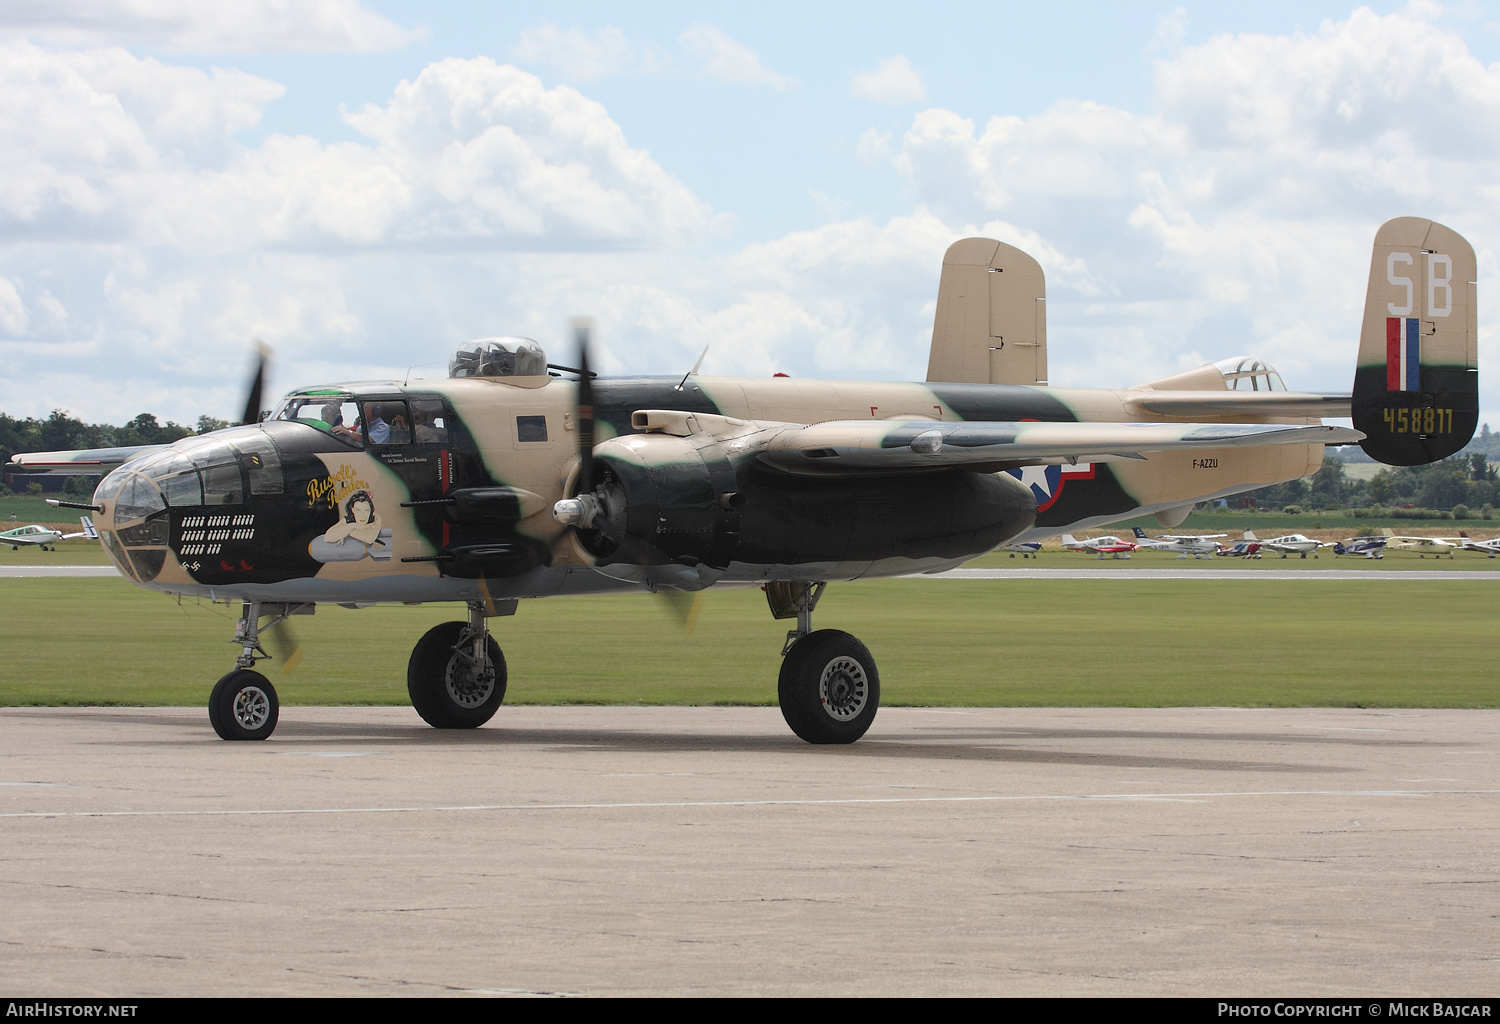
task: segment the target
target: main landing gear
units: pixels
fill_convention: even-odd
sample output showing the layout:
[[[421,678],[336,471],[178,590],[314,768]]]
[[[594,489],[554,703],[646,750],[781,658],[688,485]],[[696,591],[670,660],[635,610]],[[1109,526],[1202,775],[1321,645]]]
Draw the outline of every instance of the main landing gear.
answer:
[[[471,729],[483,725],[493,716],[503,701],[507,684],[507,667],[500,647],[488,633],[484,605],[471,602],[468,622],[444,622],[430,629],[415,646],[408,665],[408,690],[413,706],[424,721],[438,729]],[[500,614],[514,613],[515,603],[507,602]]]
[[[279,719],[279,700],[275,689],[266,677],[252,668],[256,662],[270,657],[262,647],[260,619],[268,614],[273,617],[267,628],[280,624],[291,614],[311,613],[312,605],[264,604],[257,602],[245,602],[233,639],[242,649],[233,670],[218,681],[211,692],[208,704],[210,721],[219,737],[226,740],[264,740],[272,734]]]
[[[777,581],[766,584],[765,591],[774,619],[797,618],[797,628],[788,632],[778,686],[779,703],[785,721],[798,736],[809,743],[824,744],[852,743],[862,737],[871,725],[879,706],[879,675],[869,650],[854,636],[839,630],[812,630],[810,617],[827,584]]]

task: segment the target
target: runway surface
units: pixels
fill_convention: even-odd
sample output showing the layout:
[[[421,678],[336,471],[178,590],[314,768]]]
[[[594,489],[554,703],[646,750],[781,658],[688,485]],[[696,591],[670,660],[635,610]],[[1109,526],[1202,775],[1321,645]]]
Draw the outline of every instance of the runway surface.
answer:
[[[1492,992],[1500,975],[1500,711],[1164,709],[884,709],[866,740],[846,748],[810,747],[791,737],[774,708],[515,707],[474,733],[427,730],[409,708],[293,708],[268,743],[236,745],[215,740],[201,709],[0,709],[1,985],[11,995],[767,994],[1432,995]]]

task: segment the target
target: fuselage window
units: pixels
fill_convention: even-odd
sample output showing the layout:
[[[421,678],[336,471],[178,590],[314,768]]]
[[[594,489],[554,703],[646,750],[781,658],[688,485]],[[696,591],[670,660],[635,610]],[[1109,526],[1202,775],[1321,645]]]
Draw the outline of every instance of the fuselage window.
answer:
[[[406,444],[412,439],[405,401],[382,400],[363,403],[365,435],[371,444]]]
[[[226,505],[243,503],[244,491],[240,468],[237,464],[229,464],[208,467],[201,470],[205,505]]]
[[[410,404],[412,418],[413,440],[419,444],[436,444],[443,445],[448,443],[449,433],[444,405],[441,400],[413,399]]]
[[[517,440],[522,443],[533,442],[544,442],[548,440],[545,416],[539,415],[535,416],[520,416],[516,417],[517,427]]]

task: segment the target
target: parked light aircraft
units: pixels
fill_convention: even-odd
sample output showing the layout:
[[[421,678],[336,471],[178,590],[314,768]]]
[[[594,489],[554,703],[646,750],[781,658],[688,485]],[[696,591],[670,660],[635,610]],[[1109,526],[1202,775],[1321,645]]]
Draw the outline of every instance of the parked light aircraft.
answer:
[[[1238,557],[1248,559],[1253,558],[1258,559],[1263,558],[1261,542],[1250,540],[1242,540],[1232,545],[1221,546],[1216,554],[1220,556],[1231,557]]]
[[[1382,536],[1359,536],[1332,545],[1335,556],[1352,555],[1360,555],[1368,559],[1382,559],[1386,542],[1386,538]]]
[[[14,551],[23,545],[39,546],[41,550],[55,550],[55,546],[59,541],[83,537],[97,540],[100,536],[88,516],[79,518],[84,529],[78,532],[68,533],[35,524],[0,532],[0,543],[9,543]]]
[[[1284,558],[1291,554],[1298,554],[1305,559],[1310,552],[1317,558],[1316,552],[1323,546],[1332,546],[1307,537],[1299,533],[1295,533],[1259,541],[1262,548],[1277,552]],[[1246,530],[1244,536],[1246,541],[1258,541],[1251,530]]]
[[[1485,554],[1489,557],[1493,558],[1500,554],[1500,537],[1488,540],[1478,540],[1468,537],[1467,532],[1460,530],[1458,539],[1461,550],[1473,551]]]
[[[1421,557],[1431,554],[1435,557],[1446,555],[1451,558],[1461,545],[1452,539],[1416,536],[1396,536],[1391,529],[1387,528],[1380,531],[1385,540],[1385,551],[1401,551],[1416,552]]]
[[[1133,551],[1137,549],[1137,544],[1112,535],[1078,541],[1068,532],[1061,536],[1063,550],[1083,551],[1097,554],[1102,559],[1109,555],[1119,558],[1128,559]]]
[[[1153,538],[1147,536],[1142,528],[1133,528],[1138,548],[1178,553],[1179,558],[1185,559],[1190,555],[1195,559],[1216,554],[1221,546],[1215,541],[1227,534],[1200,535],[1184,535],[1166,534]]]
[[[1042,545],[1040,541],[1028,541],[1026,542],[1003,545],[998,549],[1010,552],[1010,557],[1014,558],[1019,553],[1025,558],[1039,555]]]
[[[961,239],[944,256],[926,383],[684,377],[593,378],[581,327],[577,368],[551,365],[535,341],[491,338],[458,349],[445,380],[327,385],[292,390],[262,423],[257,382],[240,426],[133,453],[44,453],[15,457],[18,468],[115,465],[91,499],[110,558],[135,583],[157,591],[241,602],[236,667],[213,687],[208,711],[222,738],[263,740],[276,726],[275,687],[253,667],[265,657],[261,631],[322,603],[459,601],[469,616],[435,627],[417,642],[408,666],[408,690],[420,717],[438,728],[474,728],[492,717],[506,692],[507,666],[487,620],[514,612],[520,599],[611,591],[698,591],[711,586],[764,586],[773,619],[792,619],[777,687],[782,713],[795,733],[811,743],[853,742],[867,730],[879,706],[880,678],[869,649],[845,631],[812,629],[817,601],[829,582],[943,570],[993,549],[1153,513],[1165,529],[1180,524],[1194,504],[1311,474],[1327,445],[1360,442],[1372,458],[1398,465],[1434,462],[1464,447],[1477,421],[1474,251],[1456,232],[1427,220],[1400,217],[1377,231],[1352,394],[1292,393],[1267,364],[1239,357],[1124,390],[1059,389],[1048,385],[1043,271],[1031,256],[993,239]],[[1320,424],[1320,416],[1352,416],[1353,429]]]

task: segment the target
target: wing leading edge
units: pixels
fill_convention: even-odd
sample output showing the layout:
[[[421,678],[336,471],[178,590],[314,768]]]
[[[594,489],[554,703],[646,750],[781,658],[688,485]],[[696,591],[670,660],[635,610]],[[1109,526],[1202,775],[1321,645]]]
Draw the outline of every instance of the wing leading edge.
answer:
[[[1081,461],[1140,460],[1152,453],[1255,446],[1357,443],[1364,435],[1359,431],[1339,426],[1278,424],[1094,422],[982,422],[861,420],[829,421],[808,425],[738,419],[699,414],[649,410],[633,414],[637,428],[682,436],[708,432],[742,451],[753,450],[763,462],[797,473],[882,472],[965,466],[1010,466]]]

